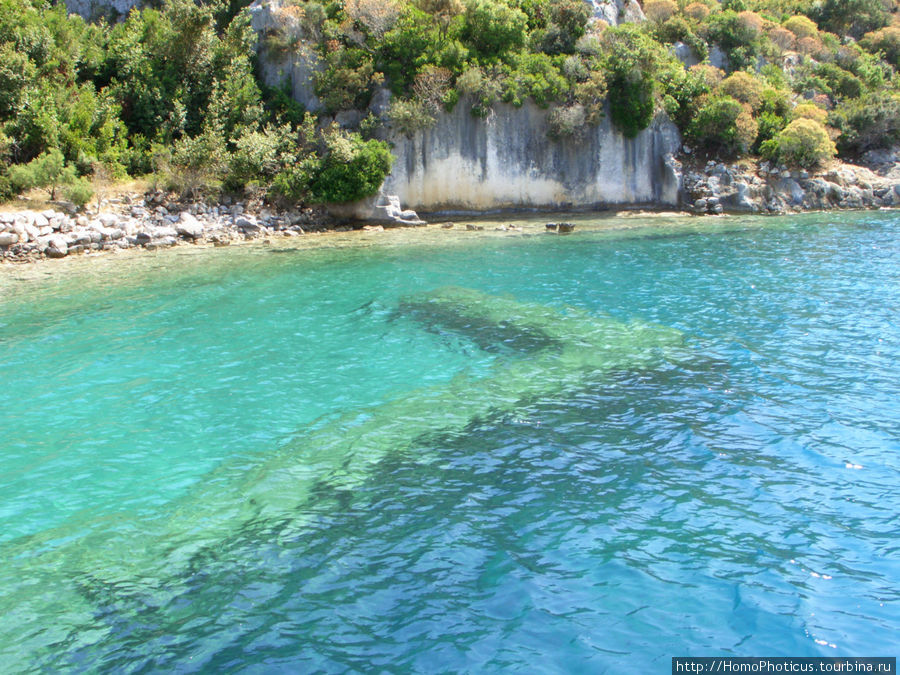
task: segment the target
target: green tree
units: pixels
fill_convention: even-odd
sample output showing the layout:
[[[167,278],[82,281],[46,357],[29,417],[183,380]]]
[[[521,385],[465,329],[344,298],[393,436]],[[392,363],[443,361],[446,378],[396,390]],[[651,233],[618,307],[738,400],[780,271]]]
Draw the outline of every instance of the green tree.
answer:
[[[588,6],[583,0],[554,0],[549,7],[549,21],[544,29],[535,32],[534,41],[538,49],[550,54],[569,54],[574,52],[577,40],[585,34],[587,24],[591,16]]]
[[[848,35],[857,38],[868,32],[873,31],[888,25],[891,19],[890,11],[893,4],[890,0],[825,0],[820,4],[811,6],[811,15],[823,29],[839,35]]]
[[[36,70],[33,64],[26,55],[17,51],[12,43],[0,43],[0,119],[16,112],[25,94],[26,88],[34,79],[36,75]]]
[[[521,52],[515,56],[508,74],[503,83],[503,100],[519,107],[529,96],[541,107],[547,107],[551,102],[562,99],[569,89],[569,85],[553,58],[545,54]]]
[[[754,27],[743,19],[738,13],[732,10],[726,10],[719,12],[714,12],[708,17],[703,27],[702,32],[707,42],[717,44],[727,54],[731,68],[737,70],[753,65],[759,49],[759,36]]]
[[[428,62],[428,53],[438,41],[438,31],[433,22],[431,16],[414,6],[408,5],[391,30],[385,34],[377,49],[376,55],[379,70],[384,73],[394,93],[401,96],[408,92],[419,69]]]
[[[611,118],[627,137],[634,137],[652,121],[655,112],[658,81],[664,67],[675,65],[666,50],[648,35],[632,24],[625,24],[619,27],[607,29],[602,36],[605,55],[603,64],[607,74],[607,83],[610,96]]]
[[[56,149],[52,149],[42,154],[27,164],[14,166],[10,168],[9,174],[10,180],[20,191],[36,188],[46,189],[51,199],[56,199],[56,191],[62,186],[73,184],[77,178],[74,168],[66,165],[62,153]]]
[[[527,23],[527,16],[520,10],[512,7],[502,0],[468,0],[464,17],[464,25],[461,38],[480,54],[490,58],[521,48],[525,43]]]

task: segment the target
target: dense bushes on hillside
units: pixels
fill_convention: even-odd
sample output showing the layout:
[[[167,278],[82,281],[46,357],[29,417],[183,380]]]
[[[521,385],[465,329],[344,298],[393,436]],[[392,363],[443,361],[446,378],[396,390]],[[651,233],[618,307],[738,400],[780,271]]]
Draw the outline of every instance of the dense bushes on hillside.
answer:
[[[846,155],[900,142],[900,19],[895,0],[645,0],[648,22],[617,27],[593,20],[583,0],[286,0],[276,9],[281,28],[263,37],[264,49],[284,53],[303,47],[319,55],[321,70],[315,74],[315,89],[326,110],[318,118],[305,114],[282,90],[263,87],[256,76],[256,37],[239,0],[165,0],[158,8],[132,12],[120,22],[89,24],[42,0],[0,0],[0,192],[6,195],[37,184],[28,166],[40,158],[62,158],[60,188],[94,174],[122,177],[154,172],[158,180],[184,190],[266,190],[285,199],[350,200],[375,192],[391,162],[383,142],[363,139],[358,130],[336,131],[327,125],[335,112],[357,108],[370,139],[374,125],[390,125],[409,135],[432,124],[442,109],[464,104],[477,116],[488,116],[493,105],[529,101],[550,109],[548,133],[556,139],[577,138],[608,113],[626,136],[635,136],[663,109],[697,148],[716,154],[740,155],[760,151],[783,160],[809,163],[805,150],[795,152],[791,143],[800,137],[825,150],[817,162],[832,152],[822,134]],[[377,89],[387,85],[395,96],[387,114],[380,119],[365,115]],[[674,55],[714,60],[688,69]]]
[[[313,41],[326,67],[319,82],[359,83],[349,88],[360,98],[332,103],[340,87],[321,87],[329,112],[352,104],[362,109],[382,77],[395,96],[387,121],[407,135],[433,124],[442,107],[449,109],[462,102],[477,116],[487,116],[498,101],[518,106],[529,100],[550,110],[548,134],[560,139],[581,135],[608,111],[614,124],[629,137],[637,134],[663,109],[694,144],[712,153],[736,155],[757,152],[793,120],[789,109],[806,101],[825,111],[840,110],[831,116],[830,134],[844,132],[850,140],[837,144],[846,153],[872,147],[870,129],[885,126],[884,114],[871,119],[851,110],[856,99],[895,90],[896,33],[894,0],[853,0],[849,3],[805,0],[647,0],[642,3],[648,22],[611,27],[591,20],[587,4],[579,0],[410,0],[337,2],[289,0],[304,11],[322,17],[321,38]],[[675,42],[702,61],[714,51],[724,55],[726,72],[711,80],[712,65],[687,69],[673,56]],[[336,57],[344,51],[355,51],[367,67],[363,78],[347,57]],[[420,78],[434,72],[443,73],[438,85],[422,90]],[[880,113],[888,114],[892,106],[884,104]]]
[[[793,121],[773,138],[762,145],[762,152],[764,156],[792,165],[808,168],[819,166],[836,155],[836,147],[821,122],[807,117],[799,117]]]
[[[221,187],[268,189],[276,176],[298,161],[298,149],[302,147],[310,186],[322,175],[333,175],[330,145],[324,133],[313,134],[313,143],[300,143],[301,117],[273,91],[266,101],[255,76],[255,37],[246,14],[229,12],[226,5],[198,5],[188,0],[171,0],[160,10],[134,11],[121,23],[89,25],[76,16],[67,16],[61,5],[52,7],[20,0],[0,0],[0,140],[0,186],[11,192],[41,186],[35,176],[45,174],[46,157],[59,164],[59,178],[45,183],[49,186],[69,186],[69,196],[84,201],[85,178],[97,174],[119,177],[155,172],[158,180],[174,189],[198,193]],[[364,146],[383,161],[353,164],[365,176],[345,177],[342,190],[294,190],[292,197],[303,200],[350,200],[374,193],[388,170],[383,159],[387,147]],[[351,104],[361,95],[351,86]]]

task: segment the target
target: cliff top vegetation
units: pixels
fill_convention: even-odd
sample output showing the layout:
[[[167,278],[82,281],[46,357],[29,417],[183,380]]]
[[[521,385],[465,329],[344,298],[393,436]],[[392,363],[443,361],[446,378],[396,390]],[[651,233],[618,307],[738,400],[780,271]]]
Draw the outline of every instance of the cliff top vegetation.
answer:
[[[75,202],[90,199],[91,182],[147,174],[158,184],[186,192],[253,191],[300,202],[345,202],[374,193],[391,166],[389,147],[377,137],[385,126],[411,134],[432,124],[441,111],[461,104],[483,118],[500,102],[518,106],[529,100],[550,110],[548,134],[562,141],[580,136],[607,114],[626,136],[636,136],[662,110],[678,125],[690,147],[717,157],[756,155],[795,165],[814,166],[837,154],[847,157],[900,143],[900,18],[895,0],[644,0],[645,22],[611,26],[595,18],[584,0],[277,0],[269,7],[275,23],[263,36],[254,32],[242,0],[166,0],[161,6],[91,23],[41,0],[0,0],[0,198],[34,187],[63,188]],[[290,58],[301,52],[312,55],[314,89],[322,106],[312,114],[291,99],[288,88],[266,88],[259,74],[259,58]],[[383,115],[371,104],[382,88],[391,90],[391,104]]]

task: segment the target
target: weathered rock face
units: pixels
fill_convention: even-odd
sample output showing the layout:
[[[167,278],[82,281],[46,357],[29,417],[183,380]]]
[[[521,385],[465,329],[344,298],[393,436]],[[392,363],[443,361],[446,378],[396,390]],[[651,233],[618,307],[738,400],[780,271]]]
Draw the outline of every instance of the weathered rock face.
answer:
[[[114,17],[125,16],[134,7],[142,8],[146,4],[141,0],[65,0],[65,4],[67,9],[70,13],[77,14],[87,20],[91,20],[103,17]]]
[[[604,20],[611,25],[629,21],[642,21],[645,17],[637,0],[585,0],[591,7],[595,18]],[[79,15],[86,19],[91,19],[111,14],[124,15],[133,7],[143,7],[147,3],[140,0],[65,0],[68,11]],[[280,7],[280,1],[264,2],[258,0],[251,7],[251,14],[258,14],[261,7],[264,15],[269,13],[268,17],[254,17],[254,23],[260,22],[267,23],[271,21],[271,9],[267,9],[265,5],[270,5],[274,8]],[[259,24],[253,26],[259,31]]]
[[[323,106],[314,92],[313,79],[316,72],[321,69],[321,61],[310,45],[302,40],[302,31],[296,18],[283,10],[283,3],[279,0],[266,1],[258,0],[248,7],[251,18],[251,26],[260,38],[258,44],[260,77],[267,86],[280,87],[287,83],[290,88],[292,97],[311,112],[319,112]],[[282,40],[287,39],[291,44],[290,48],[285,50],[273,47],[272,36],[279,36]]]
[[[677,40],[672,46],[670,52],[687,68],[689,68],[700,63],[702,61],[689,45]]]
[[[611,25],[616,25],[627,22],[639,22],[646,19],[639,3],[635,0],[585,0],[592,8],[595,19],[600,19],[605,21]]]
[[[678,205],[681,184],[679,164],[675,158],[681,140],[676,127],[662,115],[634,139],[628,139],[614,129],[608,115],[597,127],[589,128],[581,137],[556,141],[547,138],[547,112],[528,102],[520,108],[498,104],[488,119],[472,117],[464,100],[450,113],[441,115],[436,126],[410,137],[391,135],[395,164],[384,185],[384,193],[398,196],[405,207],[425,212],[456,211],[479,211],[509,208],[549,208],[636,204]]]
[[[327,207],[329,214],[339,221],[350,221],[363,220],[392,226],[405,227],[426,225],[425,221],[421,220],[415,211],[403,208],[399,196],[385,194],[383,192],[370,198],[349,204],[332,204]]]

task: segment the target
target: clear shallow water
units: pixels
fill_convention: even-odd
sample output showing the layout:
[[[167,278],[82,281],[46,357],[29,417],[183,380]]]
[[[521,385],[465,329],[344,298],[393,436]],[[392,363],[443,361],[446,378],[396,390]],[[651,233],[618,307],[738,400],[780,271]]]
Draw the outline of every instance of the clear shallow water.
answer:
[[[549,672],[667,669],[672,655],[894,655],[900,630],[900,405],[900,250],[897,214],[868,213],[729,221],[708,232],[689,221],[635,230],[371,250],[217,252],[189,263],[175,255],[90,277],[79,275],[8,284],[0,311],[0,409],[4,414],[0,459],[0,615],[0,662],[8,669],[208,670],[533,670]],[[511,341],[493,346],[480,334],[403,311],[402,299],[449,285],[467,287],[566,317],[568,305],[598,318],[678,329],[685,346],[637,353],[581,360],[583,334],[571,334],[572,359]]]

